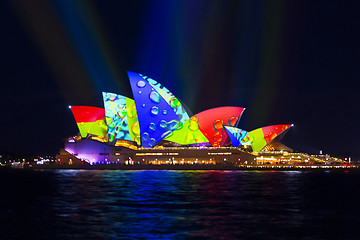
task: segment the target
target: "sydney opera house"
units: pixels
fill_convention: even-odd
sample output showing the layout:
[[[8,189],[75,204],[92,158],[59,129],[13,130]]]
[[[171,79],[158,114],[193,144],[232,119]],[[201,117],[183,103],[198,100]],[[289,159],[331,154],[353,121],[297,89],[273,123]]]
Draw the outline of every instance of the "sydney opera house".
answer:
[[[128,72],[131,87],[134,99],[129,98],[115,93],[103,92],[103,98],[104,108],[85,106],[70,106],[79,130],[79,134],[66,140],[64,148],[57,157],[61,163],[68,164],[80,163],[93,165],[102,164],[215,164],[224,163],[249,164],[254,163],[259,153],[266,152],[283,152],[292,153],[291,149],[279,142],[292,125],[286,124],[263,127],[250,131],[238,128],[238,124],[245,108],[225,106],[211,109],[192,115],[188,108],[166,88],[154,80],[138,73]]]

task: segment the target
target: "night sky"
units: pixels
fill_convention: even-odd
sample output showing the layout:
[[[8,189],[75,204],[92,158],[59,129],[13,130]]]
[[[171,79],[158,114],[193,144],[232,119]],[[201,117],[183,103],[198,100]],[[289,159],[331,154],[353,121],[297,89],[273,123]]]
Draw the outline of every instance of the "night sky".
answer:
[[[63,145],[64,138],[78,134],[76,123],[68,106],[85,105],[103,107],[101,91],[107,91],[133,97],[125,71],[134,71],[153,78],[169,89],[190,108],[193,114],[218,106],[237,106],[246,108],[238,127],[250,131],[260,127],[276,124],[295,124],[281,141],[298,152],[317,153],[321,150],[334,156],[351,157],[355,160],[360,160],[359,100],[360,62],[360,1],[243,1],[239,0],[227,1],[220,0],[194,1],[98,1],[44,0],[30,1],[0,1],[1,21],[1,137],[0,152],[39,154],[56,154]]]

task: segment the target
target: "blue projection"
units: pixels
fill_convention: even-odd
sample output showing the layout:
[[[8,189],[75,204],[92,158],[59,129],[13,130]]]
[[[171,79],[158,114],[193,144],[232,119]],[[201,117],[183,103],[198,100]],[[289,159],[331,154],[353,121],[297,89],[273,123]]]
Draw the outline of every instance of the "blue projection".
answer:
[[[181,123],[185,123],[185,121],[189,119],[189,116],[185,109],[182,105],[180,101],[166,88],[151,78],[147,78],[147,77],[142,75],[143,78],[148,81],[153,88],[158,92],[171,107],[175,109],[176,113],[180,119]]]
[[[250,142],[244,140],[245,138],[248,134],[248,132],[244,130],[237,128],[233,127],[225,126],[225,129],[234,147],[238,147],[240,145],[250,145]]]
[[[139,118],[139,122],[142,146],[145,148],[150,148],[170,134],[175,130],[183,126],[176,112],[177,109],[170,106],[167,102],[145,78],[140,74],[128,71],[128,74],[132,90],[136,106],[137,114],[142,117]]]

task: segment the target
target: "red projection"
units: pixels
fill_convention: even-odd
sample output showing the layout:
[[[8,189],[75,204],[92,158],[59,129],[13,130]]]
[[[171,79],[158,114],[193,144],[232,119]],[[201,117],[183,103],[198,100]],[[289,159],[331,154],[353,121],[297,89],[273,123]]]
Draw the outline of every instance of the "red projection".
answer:
[[[267,144],[268,143],[271,141],[278,135],[285,130],[291,126],[292,125],[273,125],[271,126],[263,127],[262,130],[263,130],[264,138]]]
[[[94,122],[98,120],[103,120],[105,116],[105,109],[96,107],[88,106],[73,106],[72,105],[71,110],[77,123],[86,122]]]
[[[225,129],[223,129],[224,125],[235,127],[241,115],[245,108],[237,107],[219,107],[204,111],[194,115],[198,120],[199,129],[205,136],[214,147],[218,147],[223,146],[227,137]]]
[[[88,134],[92,134],[97,136],[104,137],[107,133],[107,127],[104,120],[105,116],[105,109],[101,108],[94,107],[88,106],[72,106],[71,109],[78,126],[81,135],[84,139]]]

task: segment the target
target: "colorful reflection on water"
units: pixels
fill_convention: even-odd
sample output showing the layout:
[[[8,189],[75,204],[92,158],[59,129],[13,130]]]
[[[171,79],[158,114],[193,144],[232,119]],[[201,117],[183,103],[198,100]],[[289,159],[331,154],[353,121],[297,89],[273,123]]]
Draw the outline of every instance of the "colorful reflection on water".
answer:
[[[354,227],[360,221],[360,174],[327,172],[224,171],[132,171],[110,170],[103,171],[73,170],[22,171],[7,170],[2,172],[0,179],[3,184],[1,203],[2,239],[30,238],[39,239],[355,239],[359,236],[360,230]]]

